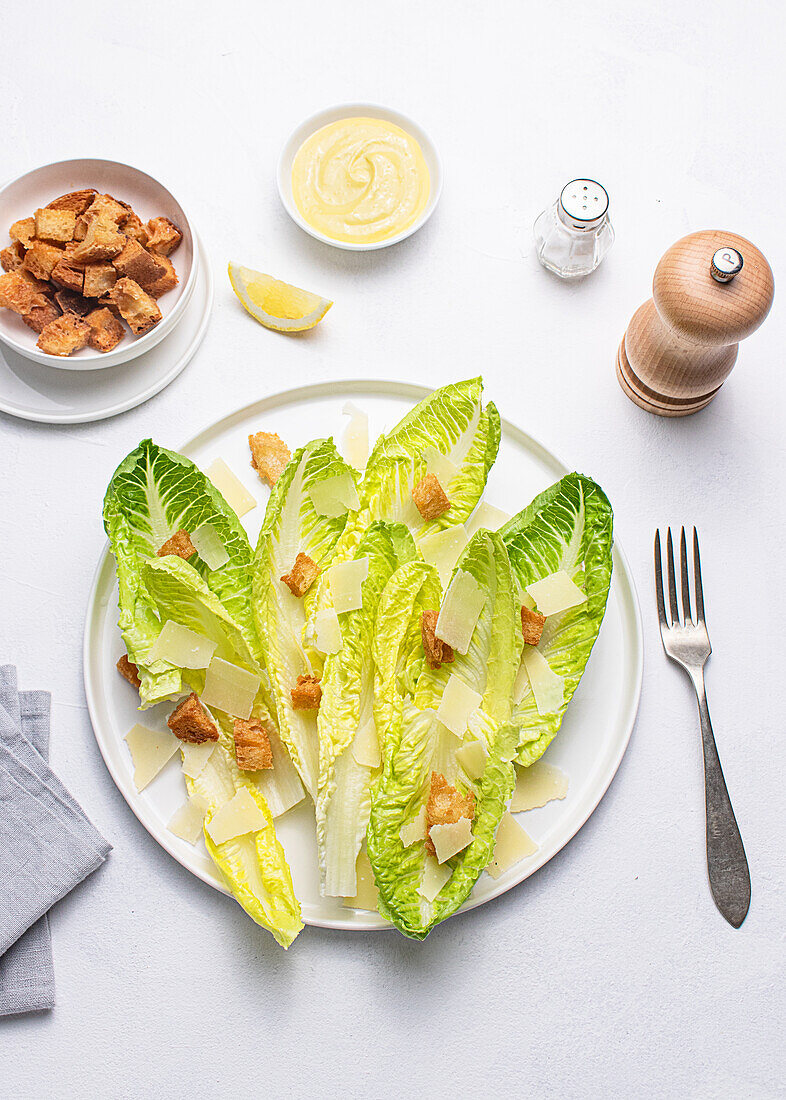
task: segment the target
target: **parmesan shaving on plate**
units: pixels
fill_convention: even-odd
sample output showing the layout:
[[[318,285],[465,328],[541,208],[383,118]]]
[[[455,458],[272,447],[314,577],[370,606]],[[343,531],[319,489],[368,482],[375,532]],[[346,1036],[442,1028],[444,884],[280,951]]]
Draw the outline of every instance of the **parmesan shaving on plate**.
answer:
[[[208,666],[217,647],[217,643],[172,620],[166,620],[150,651],[150,661],[163,660],[174,666],[191,669],[202,669]]]
[[[456,759],[469,778],[478,779],[483,775],[488,757],[488,753],[485,743],[479,739],[474,739],[461,746],[456,753]]]
[[[510,813],[505,813],[501,820],[497,831],[493,856],[486,870],[492,878],[497,879],[512,866],[537,852],[539,847],[513,817]]]
[[[578,587],[564,570],[559,570],[527,586],[526,591],[533,598],[540,613],[547,616],[557,614],[586,602],[586,594]]]
[[[199,744],[181,742],[182,760],[182,770],[184,775],[195,780],[202,773],[214,751],[217,743],[213,741],[207,741]]]
[[[205,472],[210,481],[221,493],[226,501],[239,517],[256,507],[257,501],[229,468],[224,460],[219,458],[210,465]]]
[[[264,829],[267,824],[264,814],[246,786],[241,787],[231,799],[218,809],[206,826],[206,830],[215,844],[221,844],[238,836]]]
[[[207,669],[204,689],[200,699],[205,705],[214,707],[228,714],[245,720],[250,716],[255,697],[260,685],[260,677],[236,665],[214,656]]]
[[[342,409],[343,415],[351,417],[345,428],[342,437],[342,451],[345,458],[352,466],[361,471],[365,468],[368,459],[369,449],[369,426],[368,415],[351,402],[346,402]]]
[[[230,558],[214,526],[209,523],[204,523],[191,534],[191,541],[199,556],[211,571],[222,567],[228,563]]]
[[[433,902],[443,887],[451,877],[452,872],[450,868],[441,865],[432,856],[427,854],[425,861],[423,877],[417,892],[429,902]]]
[[[208,808],[207,802],[198,794],[194,794],[177,810],[169,821],[166,828],[175,835],[194,846],[202,834],[204,818]]]
[[[481,705],[482,697],[455,674],[450,674],[436,712],[437,719],[452,733],[458,737],[463,737],[468,727],[470,715]]]
[[[438,863],[442,864],[468,846],[473,838],[470,818],[462,817],[456,822],[432,825],[429,835],[434,846]]]
[[[379,767],[381,763],[381,754],[379,741],[373,718],[358,730],[352,743],[351,752],[357,764],[373,768]]]
[[[433,446],[427,446],[422,452],[427,464],[427,472],[436,476],[443,489],[447,489],[449,482],[457,475],[459,467],[446,456],[442,454]]]
[[[362,605],[362,585],[368,576],[369,564],[368,556],[359,558],[333,565],[329,571],[329,583],[335,611],[339,613],[360,609]]]
[[[369,859],[364,846],[358,854],[356,868],[356,895],[351,898],[344,898],[343,908],[351,908],[374,912],[378,911],[378,891]]]
[[[134,781],[137,791],[143,790],[161,770],[176,752],[181,743],[175,736],[168,732],[155,731],[136,723],[125,737],[134,765]]]
[[[483,501],[476,508],[466,525],[467,534],[470,539],[480,528],[495,532],[511,518],[509,514]]]
[[[314,508],[318,515],[333,518],[343,515],[349,511],[355,511],[359,508],[360,504],[354,480],[349,472],[345,470],[342,473],[325,478],[312,486],[309,492]]]
[[[512,812],[519,812],[541,807],[553,800],[563,800],[568,792],[569,781],[567,776],[558,768],[541,759],[529,766],[516,768],[517,780],[510,808]]]
[[[460,569],[452,578],[442,603],[435,631],[437,638],[445,642],[460,654],[465,655],[468,651],[473,632],[485,603],[486,595],[472,575]]]
[[[456,563],[468,541],[467,533],[463,525],[456,525],[426,536],[420,544],[420,549],[425,561],[437,568],[443,588],[447,586]]]
[[[399,835],[403,845],[406,849],[419,841],[425,841],[427,833],[427,810],[425,804],[420,810],[416,817],[405,824],[401,829]]]
[[[525,645],[522,657],[522,662],[514,684],[514,701],[517,705],[524,698],[528,684],[532,691],[538,712],[542,716],[556,712],[561,706],[564,700],[564,677],[558,675],[552,671],[545,657],[536,647]]]
[[[315,648],[327,655],[339,652],[342,647],[342,637],[340,625],[337,614],[334,608],[326,608],[317,612],[315,618]]]

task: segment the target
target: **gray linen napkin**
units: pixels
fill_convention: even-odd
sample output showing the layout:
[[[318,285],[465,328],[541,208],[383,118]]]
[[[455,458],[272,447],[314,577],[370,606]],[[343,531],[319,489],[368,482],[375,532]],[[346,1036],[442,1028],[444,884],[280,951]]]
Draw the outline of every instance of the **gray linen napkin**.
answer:
[[[49,721],[49,694],[44,692],[23,693],[14,703],[11,697],[17,687],[14,667],[0,665],[0,960],[0,1015],[50,1006],[52,1001],[51,954],[41,920],[51,907],[104,861],[111,848],[86,817],[79,806],[48,765],[37,747],[46,748]],[[38,973],[20,974],[15,963],[26,958],[35,967],[44,954],[47,965]],[[32,942],[15,948],[9,962],[4,956],[34,924],[38,932]]]

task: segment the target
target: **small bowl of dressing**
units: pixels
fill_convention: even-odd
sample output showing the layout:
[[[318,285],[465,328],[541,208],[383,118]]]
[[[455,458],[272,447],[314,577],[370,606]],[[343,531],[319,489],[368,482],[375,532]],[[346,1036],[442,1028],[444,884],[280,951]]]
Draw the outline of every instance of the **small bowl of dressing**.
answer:
[[[437,205],[442,187],[442,168],[435,146],[420,125],[399,112],[371,104],[351,103],[323,110],[301,123],[287,140],[278,163],[277,178],[280,197],[290,217],[311,236],[327,244],[347,250],[364,251],[382,248],[399,242],[417,231],[428,219]]]

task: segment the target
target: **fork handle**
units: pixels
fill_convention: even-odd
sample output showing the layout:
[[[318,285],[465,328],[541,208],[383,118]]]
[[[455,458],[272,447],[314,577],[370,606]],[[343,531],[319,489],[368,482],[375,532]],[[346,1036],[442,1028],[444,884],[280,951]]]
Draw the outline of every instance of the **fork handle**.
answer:
[[[716,906],[727,921],[736,928],[740,927],[748,912],[751,894],[750,874],[741,836],[732,807],[716,746],[706,696],[703,668],[690,673],[696,691],[701,725],[705,780],[707,864],[711,890]]]

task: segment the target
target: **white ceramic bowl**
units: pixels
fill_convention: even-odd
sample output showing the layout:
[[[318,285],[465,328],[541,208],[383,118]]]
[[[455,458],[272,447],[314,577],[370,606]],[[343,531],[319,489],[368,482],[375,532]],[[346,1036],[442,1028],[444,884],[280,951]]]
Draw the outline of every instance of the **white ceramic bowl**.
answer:
[[[277,177],[279,193],[284,206],[291,218],[304,230],[313,237],[336,248],[355,251],[367,251],[388,247],[410,236],[423,226],[435,209],[442,190],[442,167],[436,148],[428,135],[416,122],[399,112],[373,104],[361,103],[349,103],[326,109],[308,118],[295,129],[286,142],[279,159]],[[366,243],[338,241],[313,228],[301,216],[294,201],[291,182],[293,161],[303,142],[320,128],[338,120],[353,117],[369,117],[382,119],[393,123],[412,135],[419,143],[430,174],[430,193],[426,207],[418,219],[399,234],[384,240]]]
[[[0,340],[22,355],[38,363],[68,370],[94,370],[117,365],[137,357],[158,344],[177,325],[183,314],[194,289],[199,259],[189,220],[179,203],[163,185],[144,172],[122,163],[99,159],[76,159],[53,163],[28,172],[0,188],[0,237],[17,220],[29,216],[61,194],[87,187],[93,187],[130,204],[143,221],[159,215],[169,218],[182,230],[183,240],[171,257],[179,279],[178,286],[158,300],[163,316],[157,326],[144,336],[135,337],[129,332],[113,351],[105,354],[87,347],[67,357],[48,355],[35,346],[39,335],[24,324],[20,316],[7,309],[0,309]]]

